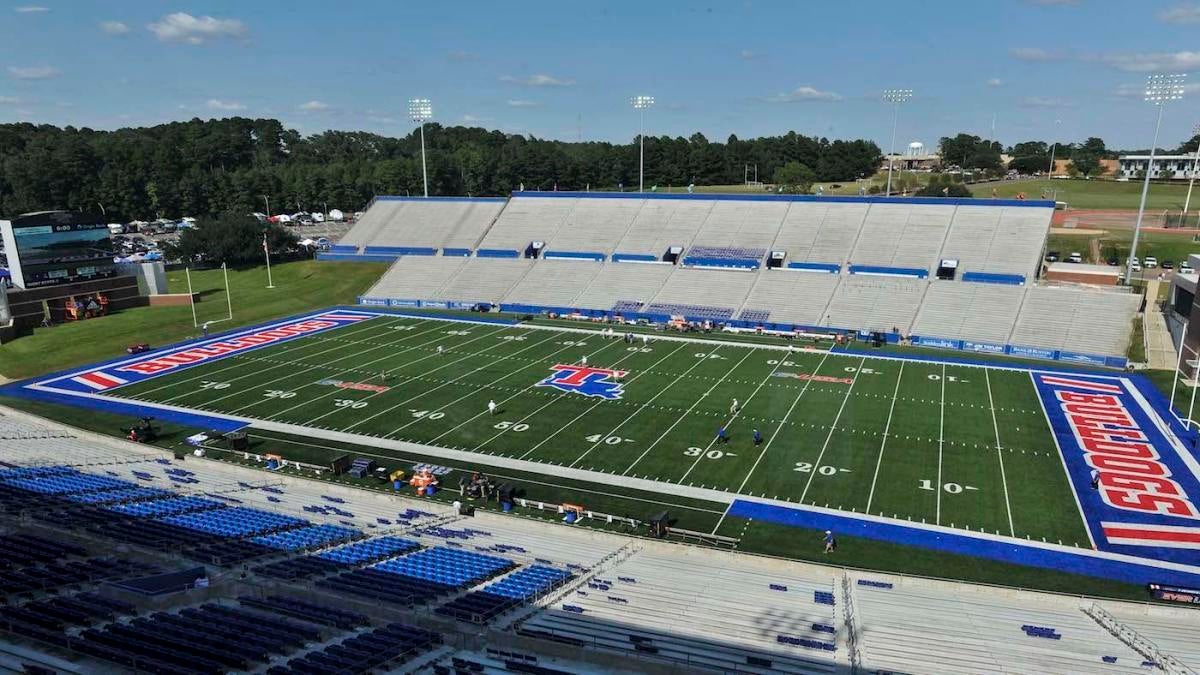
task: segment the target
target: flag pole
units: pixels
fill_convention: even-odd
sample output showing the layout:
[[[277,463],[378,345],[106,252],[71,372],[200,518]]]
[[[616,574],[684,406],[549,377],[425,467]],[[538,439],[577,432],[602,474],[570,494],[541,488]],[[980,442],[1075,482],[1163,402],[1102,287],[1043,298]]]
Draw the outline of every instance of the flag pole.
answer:
[[[268,289],[273,289],[274,287],[271,274],[269,249],[267,241],[267,235],[264,231],[263,238],[263,246],[266,262],[266,267],[268,279]]]

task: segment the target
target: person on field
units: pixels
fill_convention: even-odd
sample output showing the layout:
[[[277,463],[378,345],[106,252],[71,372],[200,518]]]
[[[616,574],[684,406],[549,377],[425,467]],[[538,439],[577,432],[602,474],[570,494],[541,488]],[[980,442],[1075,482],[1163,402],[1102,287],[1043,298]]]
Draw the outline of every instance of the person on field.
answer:
[[[586,354],[581,356],[581,365],[586,366],[587,366],[587,356]]]
[[[1097,469],[1092,469],[1090,473],[1090,481],[1092,489],[1098,489],[1099,483],[1099,473]]]
[[[717,444],[723,444],[728,442],[728,438],[726,428],[722,426],[718,428],[716,440]]]
[[[489,400],[487,407],[488,407],[489,415],[494,415],[496,411],[497,405],[493,400]]]
[[[649,345],[648,344],[649,339],[647,335],[643,335],[642,338],[642,343],[644,347]]]
[[[442,345],[438,345],[436,349],[436,351],[438,355],[442,355],[444,352],[444,348]]]
[[[759,446],[763,443],[763,438],[761,433],[756,427],[753,431],[754,446]]]
[[[827,554],[834,552],[836,548],[836,539],[830,530],[826,530],[824,533],[824,553]]]
[[[734,398],[731,403],[730,410],[730,414],[736,414],[739,412],[740,408],[738,400]]]

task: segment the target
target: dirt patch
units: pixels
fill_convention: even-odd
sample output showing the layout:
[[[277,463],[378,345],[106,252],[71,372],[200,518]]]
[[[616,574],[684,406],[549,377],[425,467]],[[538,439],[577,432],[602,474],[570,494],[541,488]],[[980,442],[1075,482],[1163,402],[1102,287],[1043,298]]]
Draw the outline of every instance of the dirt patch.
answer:
[[[1108,234],[1107,230],[1095,229],[1089,229],[1066,227],[1051,227],[1049,233],[1057,235],[1069,235],[1092,236],[1102,236]]]

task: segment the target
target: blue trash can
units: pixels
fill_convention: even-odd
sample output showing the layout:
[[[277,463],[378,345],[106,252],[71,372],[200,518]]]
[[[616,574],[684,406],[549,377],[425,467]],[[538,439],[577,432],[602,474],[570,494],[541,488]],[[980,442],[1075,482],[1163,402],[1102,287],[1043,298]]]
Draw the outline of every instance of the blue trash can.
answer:
[[[433,496],[436,492],[436,487],[432,485],[430,485],[426,487],[426,495],[429,496]]]
[[[513,506],[512,502],[503,502],[501,505],[503,513],[508,513],[512,510]]]

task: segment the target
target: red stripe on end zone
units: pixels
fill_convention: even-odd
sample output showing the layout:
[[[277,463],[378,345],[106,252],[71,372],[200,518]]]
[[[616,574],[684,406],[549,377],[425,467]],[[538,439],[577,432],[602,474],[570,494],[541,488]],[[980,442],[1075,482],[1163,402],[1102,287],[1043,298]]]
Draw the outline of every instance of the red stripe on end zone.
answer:
[[[1053,385],[1078,388],[1115,394],[1121,394],[1125,392],[1120,386],[1109,384],[1096,382],[1089,380],[1084,380],[1048,375],[1039,375],[1040,380],[1049,385]]]
[[[88,373],[72,378],[72,379],[95,389],[107,389],[121,384],[125,384],[128,381],[97,371]]]
[[[1134,526],[1108,523],[1103,523],[1103,531],[1109,542],[1113,544],[1178,548],[1200,548],[1200,528],[1145,525]]]

